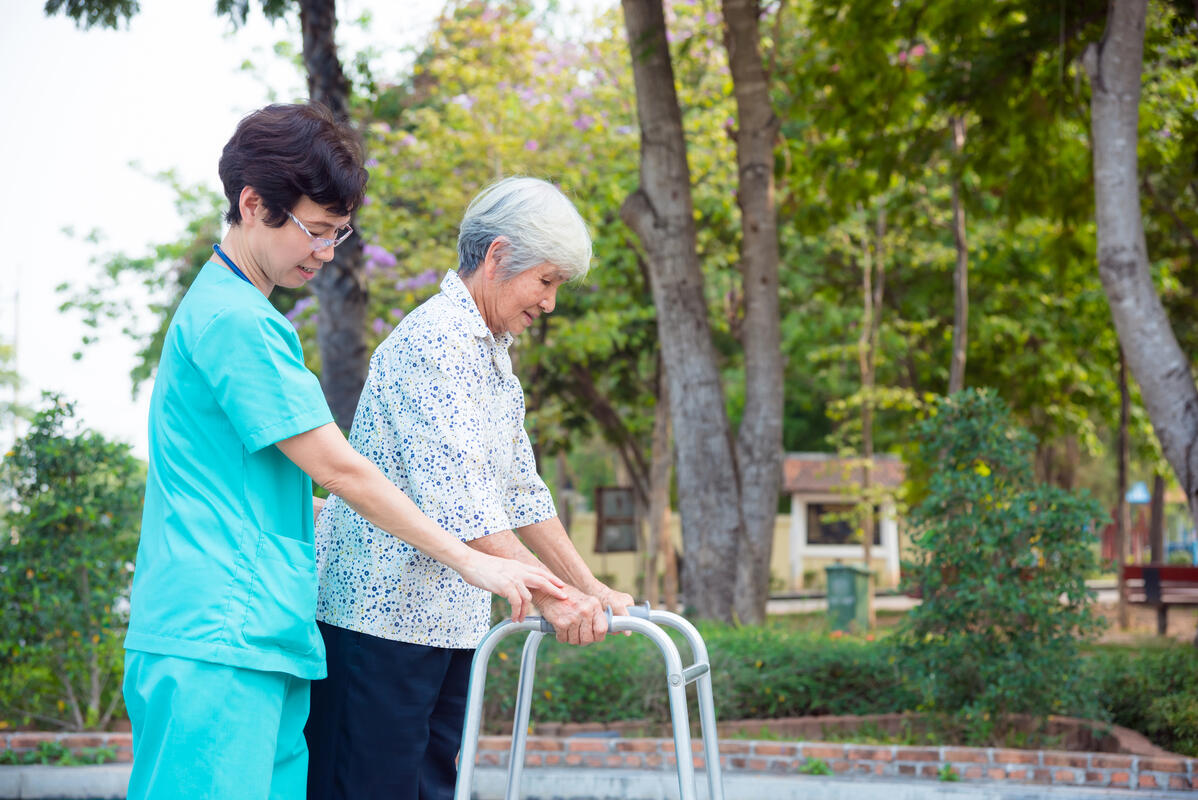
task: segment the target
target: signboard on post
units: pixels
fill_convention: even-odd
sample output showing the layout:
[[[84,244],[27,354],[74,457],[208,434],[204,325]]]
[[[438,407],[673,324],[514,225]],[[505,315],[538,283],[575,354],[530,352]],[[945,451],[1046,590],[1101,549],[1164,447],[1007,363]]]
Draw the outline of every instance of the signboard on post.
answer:
[[[595,492],[595,502],[597,525],[595,544],[595,553],[634,552],[638,549],[638,523],[634,493],[632,487],[596,487]]]

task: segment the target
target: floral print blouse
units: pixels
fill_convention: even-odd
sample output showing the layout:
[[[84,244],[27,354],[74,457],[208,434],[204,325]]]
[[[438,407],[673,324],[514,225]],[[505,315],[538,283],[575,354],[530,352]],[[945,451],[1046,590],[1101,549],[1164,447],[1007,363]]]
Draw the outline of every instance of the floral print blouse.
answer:
[[[550,492],[537,473],[529,439],[524,427],[524,395],[509,358],[510,334],[494,337],[457,272],[450,270],[440,284],[441,291],[408,315],[376,350],[352,426],[350,444],[371,460],[437,524],[463,541],[544,521],[557,515]],[[316,525],[316,553],[319,582],[317,618],[328,624],[392,640],[446,648],[474,648],[490,626],[490,593],[467,584],[456,572],[366,521],[338,497],[330,497]]]

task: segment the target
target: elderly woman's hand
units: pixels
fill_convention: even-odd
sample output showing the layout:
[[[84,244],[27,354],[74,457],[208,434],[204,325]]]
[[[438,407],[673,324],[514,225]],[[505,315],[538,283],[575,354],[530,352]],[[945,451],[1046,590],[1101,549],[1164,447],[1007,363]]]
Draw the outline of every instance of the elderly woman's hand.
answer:
[[[543,617],[554,626],[557,640],[565,644],[578,645],[586,645],[603,639],[607,631],[607,623],[604,605],[594,596],[583,592],[572,586],[567,585],[565,590],[567,596],[561,599],[549,598],[538,598],[538,608]]]
[[[531,591],[540,591],[560,600],[566,600],[566,585],[543,566],[523,563],[512,559],[491,556],[470,548],[467,562],[454,566],[466,581],[473,585],[504,597],[510,603],[513,621],[520,622],[533,608]]]
[[[635,599],[628,593],[617,591],[596,580],[598,586],[592,593],[604,608],[611,606],[614,615],[626,615],[629,607],[635,605]]]

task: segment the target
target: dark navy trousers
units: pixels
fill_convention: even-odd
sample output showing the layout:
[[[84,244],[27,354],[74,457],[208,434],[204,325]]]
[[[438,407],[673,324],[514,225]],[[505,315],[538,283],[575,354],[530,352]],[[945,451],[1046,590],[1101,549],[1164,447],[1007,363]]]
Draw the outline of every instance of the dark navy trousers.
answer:
[[[309,751],[308,800],[452,800],[473,650],[439,648],[392,641],[318,622],[327,652],[328,678],[311,683],[311,709],[305,732]]]

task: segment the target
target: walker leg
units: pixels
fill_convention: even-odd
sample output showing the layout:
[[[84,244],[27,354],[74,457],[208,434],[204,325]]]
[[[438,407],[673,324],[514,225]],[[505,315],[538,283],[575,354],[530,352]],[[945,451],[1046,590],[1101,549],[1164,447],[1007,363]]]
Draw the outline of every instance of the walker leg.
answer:
[[[696,800],[696,786],[694,772],[694,757],[691,747],[689,719],[686,704],[686,685],[679,673],[673,673],[668,676],[669,685],[668,689],[672,721],[676,760],[681,800]]]
[[[535,669],[538,650],[544,634],[537,630],[529,633],[523,648],[521,662],[507,776],[506,800],[519,800],[519,792],[525,757],[527,736],[535,675]]]
[[[527,619],[524,623],[502,622],[493,627],[482,640],[475,652],[472,663],[461,746],[459,753],[457,778],[454,796],[454,800],[470,800],[481,722],[487,663],[501,639],[511,634],[523,631],[533,631],[541,626],[541,619]]]
[[[723,800],[722,769],[720,763],[719,746],[709,659],[705,643],[695,627],[683,617],[668,611],[649,610],[646,617],[656,624],[674,628],[683,634],[691,648],[692,664],[706,666],[706,671],[695,681],[709,792],[709,800]]]

